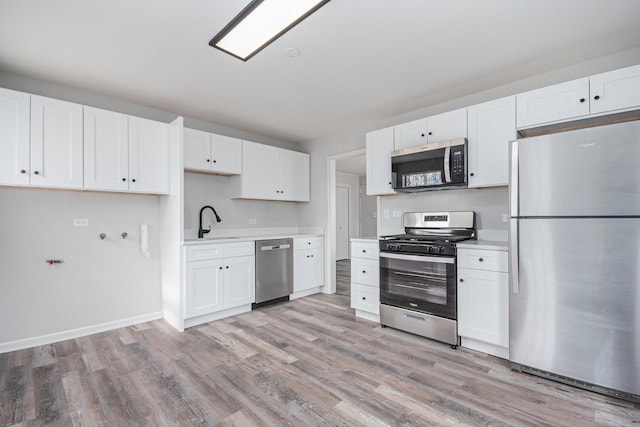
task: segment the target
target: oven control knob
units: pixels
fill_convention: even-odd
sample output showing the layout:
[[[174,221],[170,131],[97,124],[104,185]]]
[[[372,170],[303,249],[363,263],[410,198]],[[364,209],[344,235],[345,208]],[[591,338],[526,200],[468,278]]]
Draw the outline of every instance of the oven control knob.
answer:
[[[445,252],[445,248],[441,246],[437,248],[437,253],[442,254]]]

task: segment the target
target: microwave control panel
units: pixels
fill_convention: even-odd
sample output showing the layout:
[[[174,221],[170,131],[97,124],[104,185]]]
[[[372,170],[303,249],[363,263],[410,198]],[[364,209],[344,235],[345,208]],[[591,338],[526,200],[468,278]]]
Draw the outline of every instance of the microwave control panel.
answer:
[[[465,182],[465,160],[464,151],[463,147],[457,147],[454,149],[452,149],[451,159],[452,167],[451,174],[451,178],[453,182]]]

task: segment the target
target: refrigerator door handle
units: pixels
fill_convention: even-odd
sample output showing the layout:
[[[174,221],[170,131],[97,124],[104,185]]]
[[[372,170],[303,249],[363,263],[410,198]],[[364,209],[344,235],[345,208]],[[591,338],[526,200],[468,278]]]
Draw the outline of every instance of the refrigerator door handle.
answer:
[[[519,216],[518,207],[518,196],[519,178],[518,155],[519,141],[515,140],[516,141],[512,141],[511,147],[510,182],[510,216],[515,217]]]
[[[510,244],[509,253],[511,262],[511,266],[510,270],[511,274],[512,290],[514,294],[519,294],[519,252],[518,219],[512,218],[510,222],[510,233],[509,240]]]

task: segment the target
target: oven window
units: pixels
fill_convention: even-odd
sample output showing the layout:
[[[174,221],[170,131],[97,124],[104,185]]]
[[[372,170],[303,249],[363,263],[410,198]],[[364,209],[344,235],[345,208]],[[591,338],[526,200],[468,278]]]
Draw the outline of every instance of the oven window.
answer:
[[[434,258],[426,256],[424,261],[420,260],[408,260],[380,257],[380,272],[381,302],[384,303],[452,318],[456,318],[455,271],[455,263],[449,263],[425,260]]]

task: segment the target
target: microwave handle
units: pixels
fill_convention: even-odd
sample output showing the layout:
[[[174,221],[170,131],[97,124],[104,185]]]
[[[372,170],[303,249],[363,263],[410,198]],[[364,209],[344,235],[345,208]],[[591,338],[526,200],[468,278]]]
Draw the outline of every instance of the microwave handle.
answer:
[[[452,181],[450,171],[450,155],[451,147],[447,146],[445,149],[444,157],[443,162],[444,170],[445,182],[449,183]]]

